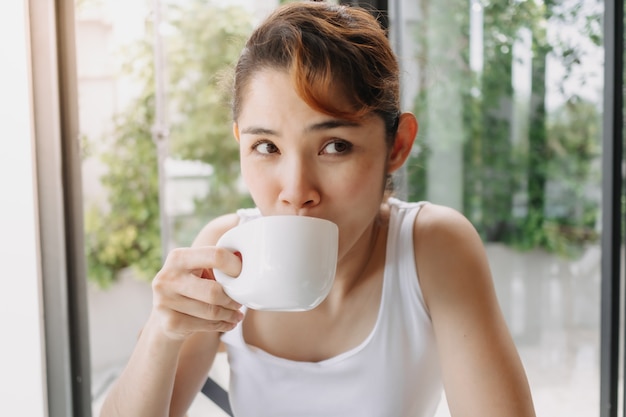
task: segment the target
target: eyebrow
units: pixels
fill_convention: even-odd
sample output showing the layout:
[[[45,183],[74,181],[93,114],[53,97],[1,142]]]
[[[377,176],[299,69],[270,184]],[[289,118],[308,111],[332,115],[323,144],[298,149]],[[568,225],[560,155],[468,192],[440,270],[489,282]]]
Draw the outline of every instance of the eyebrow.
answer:
[[[278,132],[275,131],[271,129],[261,127],[257,127],[253,126],[242,129],[241,133],[244,134],[263,135],[278,136]]]
[[[334,119],[321,122],[315,123],[305,127],[304,132],[312,132],[326,130],[343,127],[358,127],[362,125],[357,122],[340,119]],[[278,132],[271,129],[258,126],[250,126],[242,129],[241,133],[245,134],[279,136]]]
[[[342,127],[359,127],[360,125],[359,123],[342,119],[333,119],[329,120],[307,126],[305,129],[306,132],[325,130]]]

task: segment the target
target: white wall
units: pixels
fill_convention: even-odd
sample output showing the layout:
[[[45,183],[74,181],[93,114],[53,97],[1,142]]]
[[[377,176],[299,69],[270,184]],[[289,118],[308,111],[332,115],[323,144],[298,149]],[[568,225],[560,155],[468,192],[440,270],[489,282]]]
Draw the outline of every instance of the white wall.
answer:
[[[34,160],[30,92],[29,46],[26,0],[13,0],[2,4],[0,15],[0,52],[2,59],[0,70],[0,261],[2,266],[0,298],[0,328],[2,330],[0,349],[0,415],[46,416],[45,379],[42,311],[38,250],[39,238],[36,223],[37,214],[35,189]]]

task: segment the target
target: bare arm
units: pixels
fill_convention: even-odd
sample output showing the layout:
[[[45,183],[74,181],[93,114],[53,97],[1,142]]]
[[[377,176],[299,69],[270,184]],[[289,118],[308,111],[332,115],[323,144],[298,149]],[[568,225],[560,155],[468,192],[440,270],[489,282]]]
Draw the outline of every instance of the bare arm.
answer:
[[[535,415],[526,375],[498,304],[487,260],[481,240],[472,225],[458,212],[441,206],[427,205],[419,215],[414,230],[416,261],[425,299],[432,317],[442,368],[444,386],[451,414],[455,417],[479,416],[484,417],[531,417]]]
[[[126,368],[111,389],[102,408],[101,417],[127,416],[140,417],[183,416],[199,389],[212,363],[219,344],[220,332],[231,330],[243,316],[238,310],[241,306],[226,295],[220,285],[212,279],[212,268],[219,268],[233,275],[238,275],[241,265],[239,259],[231,253],[212,246],[222,233],[236,224],[236,216],[232,215],[214,220],[201,232],[192,248],[176,249],[170,253],[163,267],[153,281],[153,309]]]

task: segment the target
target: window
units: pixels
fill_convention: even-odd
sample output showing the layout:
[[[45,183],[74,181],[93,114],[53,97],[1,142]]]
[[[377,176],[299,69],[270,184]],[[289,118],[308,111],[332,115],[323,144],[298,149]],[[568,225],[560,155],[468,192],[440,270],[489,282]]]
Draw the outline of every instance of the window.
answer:
[[[404,108],[413,109],[421,121],[420,140],[405,175],[398,179],[400,192],[412,199],[426,199],[461,209],[476,225],[487,245],[501,303],[528,372],[538,415],[616,415],[617,385],[617,315],[607,313],[602,318],[612,330],[601,331],[600,314],[608,298],[614,311],[619,304],[619,285],[603,287],[601,260],[609,263],[614,277],[620,261],[602,243],[610,229],[615,230],[621,216],[608,210],[598,191],[620,189],[621,179],[606,169],[608,147],[601,140],[603,110],[606,121],[607,101],[621,109],[621,99],[603,100],[604,91],[618,91],[623,82],[619,71],[604,83],[601,53],[606,45],[606,62],[621,67],[623,6],[592,1],[565,2],[551,8],[540,2],[438,2],[398,0],[389,3],[389,33],[402,59],[405,72]],[[78,37],[78,80],[86,82],[79,89],[81,128],[86,135],[88,126],[100,125],[102,135],[111,134],[115,126],[86,108],[91,101],[87,89],[100,96],[95,105],[110,104],[114,113],[124,112],[125,93],[140,94],[131,82],[110,70],[122,51],[114,47],[116,28],[136,26],[139,33],[151,19],[147,8],[131,14],[125,4],[124,17],[136,17],[137,26],[116,22],[114,12],[123,2],[85,1],[77,2],[78,32],[85,21],[95,23]],[[59,380],[71,386],[71,378],[59,376],[68,368],[80,375],[80,360],[69,365],[71,346],[79,345],[81,322],[73,322],[62,338],[67,344],[54,353],[59,362],[48,361],[49,388],[54,389]],[[94,336],[98,324],[108,328],[122,344],[131,345],[143,317],[107,321],[91,312],[92,369],[98,352],[107,351]],[[81,309],[80,264],[59,273],[46,257],[41,264],[45,274],[54,274],[54,284],[46,283],[44,297],[54,297],[64,278],[71,281],[68,311],[75,313]],[[71,34],[51,30],[61,47],[51,55],[59,59],[59,66],[40,67],[50,79],[72,80],[71,62]],[[53,206],[62,213],[53,219],[39,212],[43,233],[67,235],[71,249],[81,225],[70,225],[59,233],[52,226],[57,219],[70,219],[74,205]],[[128,352],[117,351],[118,356],[102,361],[103,373],[94,373],[92,380],[95,397],[125,361]],[[86,39],[97,41],[109,61],[96,65],[98,56],[81,63]],[[181,217],[172,224],[173,236],[184,242],[194,220]],[[59,113],[72,118],[72,89],[63,84]],[[140,303],[148,303],[141,281],[122,280]],[[76,167],[67,147],[51,160],[69,170]],[[46,96],[40,83],[34,87],[35,117]],[[193,179],[212,174],[204,164],[177,169],[191,169]],[[68,1],[59,1],[58,27],[71,7]],[[80,383],[72,389],[64,388],[63,398],[82,396]],[[620,37],[602,44],[605,25]],[[192,196],[205,193],[192,180],[185,189]],[[602,21],[603,7],[610,9],[616,21]],[[71,191],[72,175],[65,171],[62,184]],[[75,248],[61,254],[63,259],[76,260]],[[46,250],[56,249],[45,237],[42,244]],[[69,141],[65,124],[62,140],[52,146]],[[173,112],[169,121],[173,125],[181,114]],[[612,410],[599,407],[611,398]],[[46,125],[34,120],[40,135]],[[92,184],[85,173],[86,196]],[[55,194],[72,201],[71,192]],[[94,294],[90,294],[89,309],[95,308]],[[47,335],[48,348],[54,345],[51,332]],[[36,162],[41,172],[47,172],[43,161]],[[51,13],[40,5],[32,11]],[[99,143],[97,135],[84,143]],[[185,213],[189,206],[171,208]],[[219,183],[214,183],[209,192],[217,192]],[[61,414],[54,404],[50,415]],[[90,167],[100,175],[102,166]],[[621,128],[621,116],[613,118]],[[59,397],[48,395],[53,404]]]

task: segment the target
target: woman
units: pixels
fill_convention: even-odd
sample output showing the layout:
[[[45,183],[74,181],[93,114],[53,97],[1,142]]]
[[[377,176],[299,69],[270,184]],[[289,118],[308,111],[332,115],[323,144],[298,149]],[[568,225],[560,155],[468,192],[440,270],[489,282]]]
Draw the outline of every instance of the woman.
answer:
[[[314,2],[291,3],[275,11],[250,37],[236,66],[233,89],[233,134],[239,143],[242,174],[257,207],[212,220],[200,233],[192,248],[173,250],[153,282],[154,306],[127,367],[111,390],[103,408],[102,416],[183,416],[202,385],[221,342],[226,345],[231,369],[231,404],[236,416],[433,416],[444,388],[452,416],[534,416],[533,407],[525,374],[498,305],[482,243],[471,224],[458,212],[435,204],[407,203],[388,197],[389,178],[407,159],[418,129],[414,115],[399,112],[399,67],[386,37],[376,20],[363,10]],[[213,246],[225,231],[254,217],[280,214],[304,215],[328,219],[338,224],[340,239],[336,280],[330,294],[319,307],[307,312],[291,313],[247,310],[227,296],[212,275],[214,267],[236,277],[242,267],[238,256]]]

